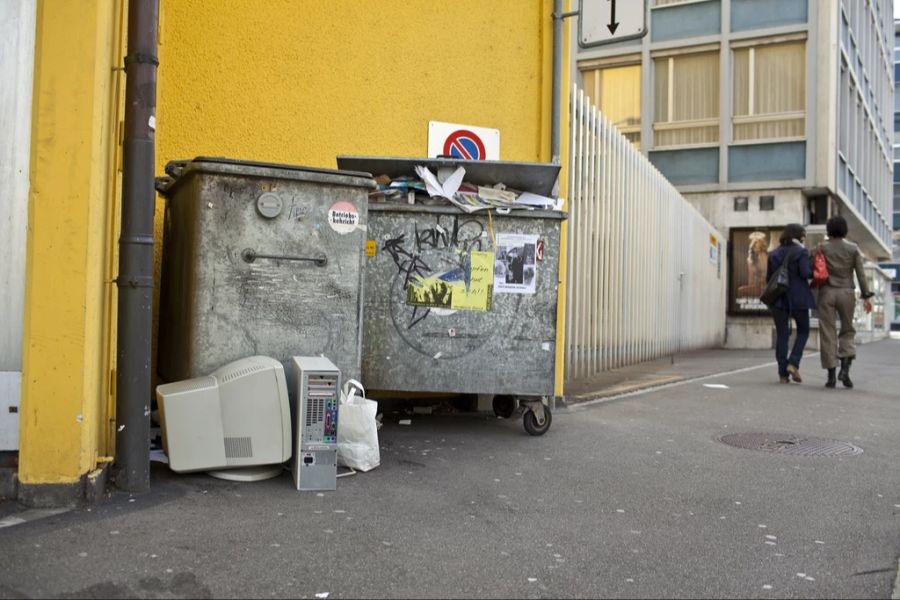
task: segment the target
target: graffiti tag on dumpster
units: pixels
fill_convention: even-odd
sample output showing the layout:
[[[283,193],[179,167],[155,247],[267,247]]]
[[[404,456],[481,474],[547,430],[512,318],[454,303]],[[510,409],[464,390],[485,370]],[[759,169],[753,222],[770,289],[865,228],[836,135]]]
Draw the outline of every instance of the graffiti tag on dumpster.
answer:
[[[494,282],[493,277],[494,252],[481,250],[485,226],[472,218],[461,223],[458,217],[439,215],[434,225],[420,229],[419,224],[415,224],[411,250],[406,247],[406,233],[386,240],[381,248],[392,257],[402,283],[405,304],[414,308],[407,324],[408,329],[423,321],[434,309],[487,311],[491,309]],[[434,269],[421,257],[426,252],[433,260],[438,260],[442,268]]]

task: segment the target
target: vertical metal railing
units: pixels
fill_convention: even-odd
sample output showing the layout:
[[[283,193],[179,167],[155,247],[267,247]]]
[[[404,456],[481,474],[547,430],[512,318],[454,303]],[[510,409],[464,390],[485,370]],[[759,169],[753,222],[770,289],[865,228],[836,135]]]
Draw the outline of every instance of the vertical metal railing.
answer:
[[[723,237],[696,211],[646,158],[588,100],[584,93],[575,86],[572,94],[570,142],[568,289],[566,324],[566,380],[570,380],[688,350],[722,345],[725,331],[726,287]]]

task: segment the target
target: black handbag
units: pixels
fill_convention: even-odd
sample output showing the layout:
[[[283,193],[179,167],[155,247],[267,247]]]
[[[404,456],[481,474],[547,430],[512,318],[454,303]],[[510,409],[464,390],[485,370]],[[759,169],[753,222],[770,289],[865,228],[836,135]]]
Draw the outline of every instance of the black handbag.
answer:
[[[759,299],[762,303],[771,308],[778,299],[785,294],[789,286],[789,276],[788,267],[791,260],[795,254],[795,249],[792,249],[784,261],[772,275]]]

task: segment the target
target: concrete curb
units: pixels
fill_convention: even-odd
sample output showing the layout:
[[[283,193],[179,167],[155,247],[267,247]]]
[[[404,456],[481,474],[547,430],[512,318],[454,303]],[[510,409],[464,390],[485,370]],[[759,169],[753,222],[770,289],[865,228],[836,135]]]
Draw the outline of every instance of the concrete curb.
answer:
[[[680,379],[659,384],[637,384],[631,389],[607,393],[601,390],[587,397],[581,397],[567,396],[568,407],[572,409],[582,407],[590,406],[645,393],[651,392],[715,378],[775,366],[776,362],[769,362],[758,365],[687,378]]]

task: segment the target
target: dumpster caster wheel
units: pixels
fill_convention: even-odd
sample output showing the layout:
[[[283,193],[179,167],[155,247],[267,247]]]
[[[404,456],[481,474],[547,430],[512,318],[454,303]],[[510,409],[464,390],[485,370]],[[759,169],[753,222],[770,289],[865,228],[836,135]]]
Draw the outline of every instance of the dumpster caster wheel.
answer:
[[[515,411],[516,405],[514,398],[507,395],[496,395],[492,401],[492,406],[494,414],[498,417],[506,419],[511,417]]]
[[[538,417],[534,411],[529,409],[523,415],[523,426],[527,433],[533,436],[540,436],[547,432],[550,427],[552,421],[551,410],[547,407],[543,407],[544,419],[543,423],[538,423]]]

